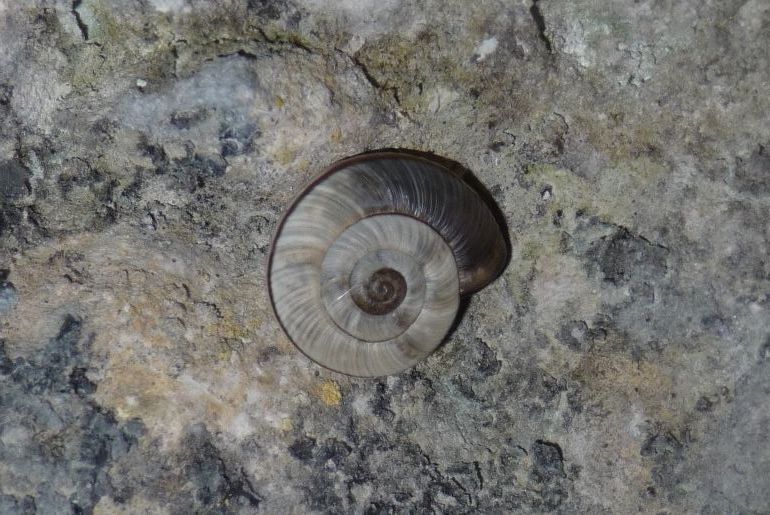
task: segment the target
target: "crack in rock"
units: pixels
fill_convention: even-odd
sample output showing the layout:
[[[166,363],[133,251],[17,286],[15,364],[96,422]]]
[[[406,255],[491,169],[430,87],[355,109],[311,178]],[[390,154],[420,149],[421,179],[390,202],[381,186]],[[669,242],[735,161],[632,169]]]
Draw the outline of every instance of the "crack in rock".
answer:
[[[73,0],[72,5],[71,12],[75,19],[77,25],[85,42],[89,40],[89,29],[87,24],[83,20],[78,10],[82,4],[82,0]]]
[[[544,43],[550,55],[554,53],[552,43],[546,32],[546,26],[545,19],[539,6],[539,0],[533,0],[530,9],[530,13],[537,27],[539,36]]]

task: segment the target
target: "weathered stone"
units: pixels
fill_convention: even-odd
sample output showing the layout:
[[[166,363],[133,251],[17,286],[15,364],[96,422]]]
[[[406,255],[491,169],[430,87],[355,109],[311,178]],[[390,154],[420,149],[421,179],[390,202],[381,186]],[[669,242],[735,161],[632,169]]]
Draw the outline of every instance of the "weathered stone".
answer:
[[[770,506],[767,433],[770,350],[770,185],[769,7],[767,1],[541,0],[515,2],[251,0],[242,2],[79,0],[75,2],[0,2],[0,509],[2,513],[225,512],[614,512],[724,513],[765,511]],[[315,366],[291,345],[271,313],[264,274],[271,238],[282,211],[313,175],[340,158],[380,148],[417,150],[442,156],[472,171],[497,204],[511,242],[511,262],[499,279],[468,302],[446,343],[426,361],[399,376],[369,380],[344,377]]]

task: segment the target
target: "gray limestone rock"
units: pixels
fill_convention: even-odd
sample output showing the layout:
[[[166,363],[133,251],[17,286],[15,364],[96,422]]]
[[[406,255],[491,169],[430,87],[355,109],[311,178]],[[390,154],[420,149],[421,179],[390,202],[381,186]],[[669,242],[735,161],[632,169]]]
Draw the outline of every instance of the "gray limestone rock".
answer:
[[[0,1],[0,513],[508,513],[766,513],[770,508],[768,421],[770,414],[770,94],[770,4],[764,0],[496,1],[148,0]],[[266,259],[279,215],[314,174],[338,159],[383,147],[433,153],[465,166],[489,189],[509,230],[512,258],[501,278],[469,300],[447,341],[425,361],[398,376],[369,380],[341,376],[316,366],[293,347],[272,315],[266,289]]]

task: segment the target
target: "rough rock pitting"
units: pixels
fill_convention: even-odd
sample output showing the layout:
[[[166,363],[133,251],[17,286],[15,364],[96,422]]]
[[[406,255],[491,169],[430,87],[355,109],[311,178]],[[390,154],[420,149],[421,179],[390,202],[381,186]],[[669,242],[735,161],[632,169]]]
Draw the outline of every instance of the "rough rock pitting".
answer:
[[[678,2],[601,0],[496,2],[389,0],[323,3],[313,0],[224,2],[87,0],[57,3],[29,0],[0,6],[0,513],[214,512],[218,513],[351,512],[760,513],[770,506],[767,381],[770,364],[770,207],[769,156],[770,7],[766,1]],[[315,174],[341,158],[380,148],[409,149],[445,156],[472,171],[491,193],[509,230],[512,258],[503,276],[468,303],[446,342],[428,360],[397,376],[368,381],[340,376],[315,366],[290,344],[271,313],[265,285],[267,254],[281,213]]]

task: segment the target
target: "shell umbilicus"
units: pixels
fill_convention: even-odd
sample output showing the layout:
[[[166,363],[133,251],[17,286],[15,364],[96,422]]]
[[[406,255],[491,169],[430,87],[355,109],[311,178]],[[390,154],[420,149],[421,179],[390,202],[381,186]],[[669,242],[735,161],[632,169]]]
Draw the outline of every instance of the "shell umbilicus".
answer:
[[[308,186],[284,215],[275,235],[268,266],[270,296],[277,317],[289,337],[304,354],[329,369],[355,376],[378,376],[398,373],[426,357],[443,341],[456,316],[461,296],[478,291],[498,276],[508,259],[508,249],[500,226],[483,198],[457,173],[431,160],[406,153],[384,152],[358,156],[335,163]]]

